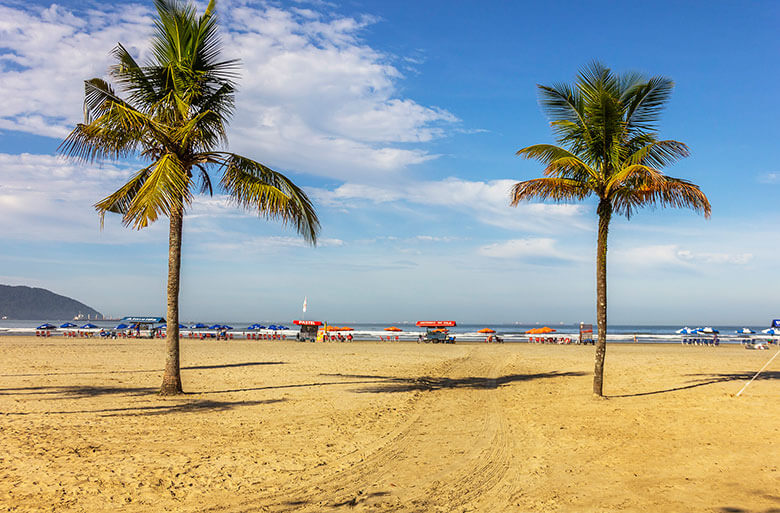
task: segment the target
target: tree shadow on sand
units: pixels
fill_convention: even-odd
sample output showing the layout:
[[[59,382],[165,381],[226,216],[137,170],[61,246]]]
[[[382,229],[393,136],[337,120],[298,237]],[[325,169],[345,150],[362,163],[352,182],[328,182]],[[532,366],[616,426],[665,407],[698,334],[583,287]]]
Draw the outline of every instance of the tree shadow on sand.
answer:
[[[162,373],[163,369],[151,369],[123,370],[82,371],[68,372],[53,372],[37,373],[15,374],[2,374],[0,377],[28,377],[45,376],[68,375],[83,375],[106,374],[121,374],[144,373]],[[237,363],[233,363],[206,365],[190,366],[184,366],[180,368],[183,370],[203,370],[244,367],[274,365],[283,365],[288,362],[241,362]]]
[[[286,399],[276,399],[245,401],[220,401],[196,399],[189,399],[185,396],[162,400],[166,404],[154,404],[87,410],[20,412],[6,412],[6,415],[14,415],[18,416],[40,414],[44,415],[57,414],[75,414],[92,413],[104,416],[119,416],[160,415],[174,413],[200,412],[204,411],[215,412],[227,411],[240,407],[270,404],[286,401]],[[91,398],[104,396],[131,397],[150,396],[159,390],[155,388],[101,386],[51,386],[49,387],[26,387],[3,389],[1,393],[32,395],[47,395],[43,400],[61,400]]]
[[[384,376],[366,375],[329,374],[327,376],[341,377],[354,379],[359,378],[370,380],[377,385],[354,390],[359,393],[391,393],[421,391],[429,391],[447,389],[495,389],[512,383],[573,376],[584,376],[585,372],[560,372],[554,371],[543,373],[506,375],[494,378],[482,377],[471,377],[455,378],[426,376],[415,378],[404,378]]]
[[[726,382],[737,381],[748,381],[755,375],[756,371],[751,371],[747,372],[727,373],[701,374],[687,374],[694,377],[688,384],[660,390],[628,394],[612,395],[606,396],[610,398],[617,398],[636,397],[666,393],[684,390]],[[776,380],[780,379],[780,371],[765,371],[755,378],[756,381]]]

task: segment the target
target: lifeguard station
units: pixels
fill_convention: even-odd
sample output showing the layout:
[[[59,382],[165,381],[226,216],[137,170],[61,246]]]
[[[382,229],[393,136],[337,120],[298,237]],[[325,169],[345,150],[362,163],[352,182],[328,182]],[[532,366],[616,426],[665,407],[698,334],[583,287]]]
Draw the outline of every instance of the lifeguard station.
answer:
[[[449,331],[448,328],[457,326],[455,321],[417,321],[416,326],[426,328],[426,333],[422,341],[426,343],[455,343],[455,337],[449,335]]]

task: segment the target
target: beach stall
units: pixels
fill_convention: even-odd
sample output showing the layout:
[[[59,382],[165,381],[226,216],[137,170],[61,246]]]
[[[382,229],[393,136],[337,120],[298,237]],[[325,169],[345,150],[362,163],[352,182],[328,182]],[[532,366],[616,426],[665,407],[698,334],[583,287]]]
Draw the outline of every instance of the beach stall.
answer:
[[[302,341],[310,341],[314,342],[317,338],[317,336],[319,329],[323,324],[321,321],[303,320],[294,320],[293,323],[300,327],[300,332],[297,338]]]
[[[166,323],[165,318],[161,317],[128,316],[121,319],[122,321],[130,326],[128,335],[137,337],[138,338],[153,338],[156,330],[155,325],[158,324]]]
[[[421,341],[427,343],[455,343],[455,336],[449,336],[449,332],[448,328],[456,326],[456,321],[417,321],[416,326],[426,328],[425,336],[421,338]]]

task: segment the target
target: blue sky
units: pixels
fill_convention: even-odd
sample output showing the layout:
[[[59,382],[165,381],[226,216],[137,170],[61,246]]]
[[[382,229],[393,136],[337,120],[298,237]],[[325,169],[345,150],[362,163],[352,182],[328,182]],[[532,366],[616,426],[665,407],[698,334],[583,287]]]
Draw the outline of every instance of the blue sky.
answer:
[[[778,315],[777,289],[780,171],[773,150],[777,143],[777,58],[780,5],[775,2],[492,2],[222,2],[217,5],[223,22],[226,55],[242,59],[243,70],[230,137],[231,148],[288,174],[314,198],[323,226],[320,245],[307,248],[291,230],[232,208],[220,195],[195,201],[186,220],[182,280],[182,316],[186,319],[288,320],[299,316],[303,296],[308,296],[309,316],[341,322],[453,318],[463,322],[575,322],[595,320],[595,204],[507,206],[511,183],[540,175],[540,165],[513,157],[517,148],[553,140],[546,119],[538,106],[535,85],[574,81],[577,70],[595,58],[619,72],[631,70],[673,78],[677,87],[661,123],[661,136],[687,142],[693,155],[665,171],[699,184],[712,202],[711,221],[684,210],[651,210],[613,223],[609,248],[609,318],[611,323],[764,324]],[[137,162],[110,162],[88,166],[56,157],[56,146],[80,118],[84,79],[106,75],[110,50],[118,41],[143,57],[151,19],[151,3],[18,2],[0,1],[0,154],[0,283],[39,285],[76,298],[110,315],[164,313],[167,236],[165,221],[137,233],[108,218],[103,232],[91,205],[120,186]]]

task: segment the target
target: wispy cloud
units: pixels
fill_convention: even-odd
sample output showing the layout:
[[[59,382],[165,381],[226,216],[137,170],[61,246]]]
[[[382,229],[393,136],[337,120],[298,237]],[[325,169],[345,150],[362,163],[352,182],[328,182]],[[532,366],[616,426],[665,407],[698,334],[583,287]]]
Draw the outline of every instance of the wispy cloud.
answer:
[[[735,265],[739,266],[749,264],[755,256],[750,252],[736,253],[712,252],[701,252],[682,248],[677,245],[647,245],[624,249],[616,249],[610,252],[610,260],[622,266],[638,267],[676,267],[693,268],[700,265]]]
[[[358,208],[368,203],[380,204],[393,202],[410,204],[464,211],[474,216],[479,222],[508,229],[541,232],[572,228],[578,230],[591,230],[593,224],[583,218],[588,208],[582,205],[563,204],[524,203],[515,208],[509,207],[509,191],[515,180],[472,181],[456,178],[448,178],[440,181],[412,181],[383,185],[374,185],[348,182],[332,190],[316,189],[311,192],[321,205],[336,208]]]
[[[514,239],[482,246],[478,251],[480,255],[492,258],[505,259],[509,259],[531,263],[545,263],[550,264],[578,260],[575,256],[560,250],[556,246],[556,240],[549,238],[527,238],[525,239]]]

